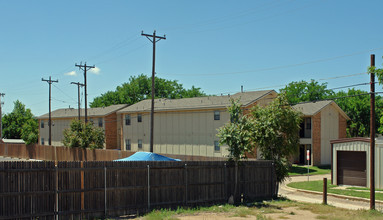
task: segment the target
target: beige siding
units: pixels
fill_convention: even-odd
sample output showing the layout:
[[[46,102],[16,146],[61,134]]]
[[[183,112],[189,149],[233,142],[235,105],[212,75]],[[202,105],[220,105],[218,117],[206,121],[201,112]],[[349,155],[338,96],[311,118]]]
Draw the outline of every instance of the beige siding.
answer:
[[[370,176],[369,178],[370,170],[370,165],[369,161],[370,155],[370,143],[368,142],[356,141],[352,142],[340,143],[335,143],[333,149],[333,179],[333,184],[337,185],[337,151],[362,151],[366,152],[366,160],[367,186],[371,185],[370,184]],[[383,172],[382,167],[383,165],[382,161],[383,151],[383,143],[378,143],[376,144],[375,153],[375,187],[381,189],[383,189]]]
[[[380,144],[376,144],[375,153],[375,184],[376,188],[383,189],[383,161],[382,163],[383,155],[383,143],[378,143]]]
[[[76,120],[78,118],[71,118],[67,119],[52,119],[51,136],[52,134],[52,146],[63,146],[62,139],[63,141],[64,137],[63,133],[65,129],[69,128],[72,121],[72,120]],[[48,120],[43,120],[44,122],[44,128],[41,128],[41,119],[39,123],[40,128],[39,139],[39,144],[41,144],[41,138],[44,138],[44,145],[48,145],[49,143],[49,131]],[[92,119],[94,124],[98,127],[98,118],[89,118]],[[103,118],[103,127],[102,127],[105,131],[105,121]]]
[[[332,160],[333,164],[333,184],[336,185],[337,183],[337,151],[366,151],[366,155],[368,159],[369,157],[369,150],[368,152],[369,143],[357,141],[353,142],[339,143],[333,144],[333,162]],[[367,172],[369,172],[369,163],[367,163]],[[369,185],[369,181],[367,178],[367,185]]]
[[[335,109],[330,105],[326,106],[321,112],[321,164],[331,164],[331,145],[329,141],[334,140],[339,138],[339,114],[337,110]]]
[[[211,156],[220,157],[228,155],[227,147],[223,146],[219,152],[214,152],[214,141],[218,141],[217,133],[217,129],[229,121],[229,113],[224,109],[220,109],[220,120],[214,120],[214,110],[196,111],[172,112],[163,112],[155,113],[154,126],[154,152],[158,153],[177,154],[200,156]],[[144,151],[149,151],[150,131],[150,114],[147,113],[142,116],[143,123],[137,123],[137,113],[131,115],[131,125],[127,126],[124,120],[123,127],[123,131],[124,139],[130,139],[132,144],[132,151],[137,151],[138,139],[143,139]],[[125,119],[125,114],[123,114],[121,118]]]

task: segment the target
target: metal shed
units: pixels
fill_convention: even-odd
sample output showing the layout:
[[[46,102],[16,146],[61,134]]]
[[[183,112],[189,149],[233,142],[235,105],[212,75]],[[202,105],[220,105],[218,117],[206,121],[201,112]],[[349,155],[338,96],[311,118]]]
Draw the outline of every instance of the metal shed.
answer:
[[[370,138],[346,138],[348,139],[331,140],[332,151],[331,160],[332,161],[331,168],[331,180],[333,185],[351,185],[367,187],[370,185],[370,165],[369,161],[370,155]],[[382,157],[383,151],[383,139],[376,139],[375,150],[375,188],[383,189]]]

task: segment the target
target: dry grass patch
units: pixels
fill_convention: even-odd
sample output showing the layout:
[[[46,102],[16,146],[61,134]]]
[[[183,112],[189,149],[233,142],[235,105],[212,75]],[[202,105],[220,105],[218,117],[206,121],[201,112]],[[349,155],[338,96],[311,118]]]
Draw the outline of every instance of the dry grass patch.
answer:
[[[349,210],[326,205],[293,202],[285,199],[281,199],[274,201],[267,201],[260,203],[255,203],[238,206],[224,205],[219,206],[203,207],[192,209],[162,210],[152,212],[145,216],[141,217],[142,219],[155,220],[165,219],[172,220],[178,219],[181,220],[199,220],[214,219],[235,220],[239,219],[256,220],[269,220],[280,219],[299,220],[303,219],[307,220],[311,219],[338,220],[344,220],[348,219],[359,220],[365,219],[374,220],[383,219],[383,214],[377,211],[355,210]]]

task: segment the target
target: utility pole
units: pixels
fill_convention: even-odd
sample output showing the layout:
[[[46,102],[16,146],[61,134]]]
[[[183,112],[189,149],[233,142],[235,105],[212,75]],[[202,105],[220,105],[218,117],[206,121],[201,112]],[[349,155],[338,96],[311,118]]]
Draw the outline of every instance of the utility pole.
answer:
[[[370,149],[370,209],[373,210],[375,209],[375,75],[373,71],[371,71],[370,76],[370,86],[371,90],[370,99]],[[375,55],[373,54],[372,53],[370,57],[371,67],[375,67]]]
[[[153,152],[154,134],[153,135],[154,129],[154,107],[155,87],[154,85],[155,81],[155,48],[156,42],[160,41],[162,39],[166,40],[166,36],[164,35],[163,37],[159,36],[156,36],[156,32],[154,29],[153,35],[145,34],[144,35],[143,30],[141,34],[142,36],[146,36],[153,44],[153,55],[152,74],[152,79],[151,98],[151,114],[150,133],[150,152]]]
[[[88,121],[88,103],[87,98],[88,94],[86,90],[87,86],[86,81],[86,71],[87,71],[94,68],[96,66],[92,65],[94,66],[87,66],[85,61],[85,63],[83,66],[80,62],[80,65],[75,64],[75,66],[79,68],[79,69],[84,71],[84,79],[85,95],[85,123],[89,122]]]
[[[0,139],[1,141],[3,137],[2,128],[2,104],[3,104],[5,103],[1,102],[1,97],[4,97],[5,94],[4,93],[0,93]]]
[[[49,139],[48,141],[50,147],[51,145],[51,123],[52,125],[51,120],[51,84],[54,83],[58,83],[58,80],[51,80],[51,76],[50,75],[49,80],[46,80],[42,78],[42,81],[46,81],[49,85],[49,119],[48,123],[49,129]]]
[[[79,82],[71,82],[71,84],[74,84],[78,86],[78,120],[81,120],[81,109],[80,94],[80,87],[85,85],[83,84],[82,84]]]

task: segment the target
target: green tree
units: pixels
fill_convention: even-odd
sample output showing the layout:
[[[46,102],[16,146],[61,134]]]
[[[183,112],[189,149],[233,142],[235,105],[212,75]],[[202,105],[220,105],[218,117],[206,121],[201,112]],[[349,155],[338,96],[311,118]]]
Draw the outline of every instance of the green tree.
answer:
[[[37,119],[32,118],[28,120],[27,120],[22,127],[21,133],[21,137],[25,142],[27,145],[34,144],[38,142],[38,132],[39,134],[38,125],[39,127]]]
[[[73,120],[70,125],[70,128],[64,130],[63,134],[64,136],[63,142],[64,146],[73,148],[74,147],[96,149],[102,148],[105,141],[105,137],[104,132],[102,128],[96,127],[91,122],[85,123],[78,120]]]
[[[146,76],[142,74],[138,76],[132,76],[129,78],[129,82],[125,83],[117,87],[115,91],[109,91],[95,98],[91,104],[90,102],[90,107],[104,107],[115,104],[133,104],[146,99],[151,98],[151,77]],[[155,80],[155,98],[164,98],[173,99],[206,96],[206,94],[202,92],[200,88],[193,87],[190,89],[185,89],[182,84],[180,84],[175,80],[168,80],[156,77]]]
[[[275,166],[277,182],[283,182],[288,175],[289,168],[291,165],[289,159],[292,156],[297,153],[299,142],[299,136],[300,124],[302,120],[300,113],[292,109],[284,95],[285,94],[281,94],[268,105],[264,107],[256,106],[252,109],[250,114],[251,116],[253,126],[252,130],[252,138],[263,159],[274,161]]]
[[[382,102],[382,98],[379,96],[380,99],[378,101],[378,96],[376,96],[376,112],[378,112],[378,116],[377,117],[375,117],[379,119],[377,124],[379,124],[378,127],[378,132],[382,134],[383,132],[383,114],[382,109],[381,109],[383,105],[380,103],[379,102],[379,101]],[[380,85],[382,85],[383,83],[383,68],[380,68],[372,67],[371,66],[367,68],[369,73],[373,73],[377,76],[379,84]]]
[[[219,141],[221,145],[227,145],[229,153],[229,159],[237,163],[237,162],[246,157],[246,153],[252,152],[253,148],[251,141],[251,133],[252,125],[248,117],[243,115],[243,112],[238,100],[233,100],[232,98],[231,102],[231,106],[227,108],[231,118],[230,122],[226,123],[225,125],[218,129],[218,133]]]
[[[28,144],[32,144],[37,142],[38,132],[38,124],[37,119],[35,119],[30,109],[26,109],[25,105],[18,100],[14,102],[14,108],[11,113],[4,115],[2,119],[3,127],[3,137],[10,139],[22,139]]]
[[[295,82],[295,81],[288,84],[285,88],[281,89],[280,90],[281,93],[285,93],[287,99],[290,104],[296,104],[301,102],[312,101],[322,100],[328,98],[328,97],[333,95],[335,93],[331,90],[327,88],[327,83],[324,83],[320,84],[316,81],[312,79],[310,82],[303,81]]]
[[[238,164],[241,159],[246,158],[246,153],[252,153],[253,147],[251,140],[251,135],[252,124],[248,117],[243,115],[243,113],[239,100],[235,100],[231,99],[231,106],[227,108],[230,115],[230,121],[220,128],[218,130],[219,143],[222,145],[227,145],[229,152],[229,159],[235,161],[235,180],[234,201],[237,203],[239,200],[238,189]]]
[[[360,90],[352,88],[347,91],[340,91],[334,94],[334,97],[336,97],[335,101],[344,112],[352,119],[347,122],[347,137],[365,137],[369,136],[370,132],[370,94],[366,91]],[[383,100],[381,96],[376,96],[376,116],[377,120],[381,115],[382,117]],[[377,121],[376,125],[376,129],[380,128],[382,124],[381,122]]]

